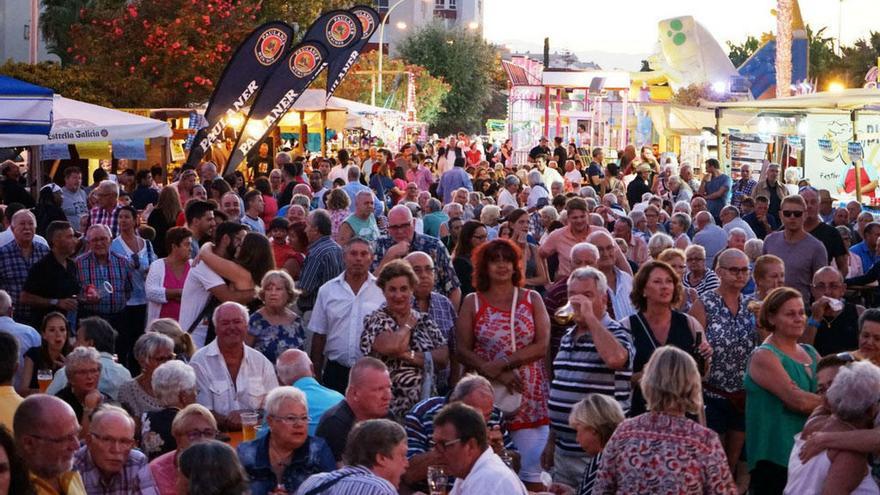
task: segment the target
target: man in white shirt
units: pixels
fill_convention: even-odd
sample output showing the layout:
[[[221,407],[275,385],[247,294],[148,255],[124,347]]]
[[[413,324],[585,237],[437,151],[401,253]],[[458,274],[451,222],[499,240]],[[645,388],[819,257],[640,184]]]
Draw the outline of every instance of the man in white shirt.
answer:
[[[221,301],[234,301],[246,304],[255,297],[254,291],[237,291],[228,286],[225,280],[208,267],[206,263],[199,263],[190,270],[183,287],[181,299],[185,303],[181,305],[179,323],[184,331],[190,333],[197,347],[205,346],[208,328],[206,308],[212,295]],[[239,246],[247,231],[245,226],[231,222],[224,222],[216,227],[214,253],[232,260],[235,249]]]
[[[616,266],[618,260],[620,256],[619,249],[611,235],[604,231],[595,231],[588,236],[587,241],[596,246],[599,252],[599,257],[596,266],[606,277],[608,288],[608,296],[614,320],[619,320],[629,317],[637,312],[630,299],[633,277]]]
[[[733,228],[740,228],[746,235],[747,239],[755,239],[756,235],[750,225],[741,218],[739,208],[729,205],[722,208],[720,216],[723,225],[723,229],[727,232],[728,236]]]
[[[198,388],[197,402],[211,410],[217,420],[219,427],[228,431],[241,429],[241,413],[253,411],[262,408],[265,397],[278,383],[273,365],[264,355],[244,343],[248,328],[249,315],[247,308],[236,302],[224,302],[214,311],[213,318],[217,338],[207,346],[196,352],[190,363],[196,373]]]
[[[488,494],[495,493],[509,495],[526,495],[528,492],[513,470],[509,468],[488,444],[488,430],[483,416],[473,408],[457,401],[443,408],[433,420],[434,430],[433,434],[434,446],[445,462],[448,473],[456,479],[450,495]]]
[[[548,205],[550,200],[549,195],[549,190],[546,184],[543,180],[541,173],[537,170],[531,170],[528,175],[528,180],[531,187],[528,197],[527,206],[530,211],[538,208],[538,201],[541,199],[546,199]]]
[[[241,223],[247,225],[253,231],[265,235],[266,232],[265,225],[261,217],[264,210],[264,201],[259,190],[251,190],[246,193],[244,197],[245,213],[241,219]]]
[[[343,257],[345,268],[343,272],[320,287],[308,326],[314,334],[312,338],[311,357],[318,378],[324,385],[345,394],[350,369],[362,356],[360,345],[364,317],[372,312],[385,302],[385,296],[376,284],[376,279],[369,271],[373,258],[373,250],[371,244],[363,239],[355,237],[344,246]]]
[[[520,180],[514,175],[508,175],[505,179],[504,184],[504,188],[499,192],[497,205],[503,210],[505,206],[511,206],[514,208],[519,208],[519,204],[516,196],[519,190]]]

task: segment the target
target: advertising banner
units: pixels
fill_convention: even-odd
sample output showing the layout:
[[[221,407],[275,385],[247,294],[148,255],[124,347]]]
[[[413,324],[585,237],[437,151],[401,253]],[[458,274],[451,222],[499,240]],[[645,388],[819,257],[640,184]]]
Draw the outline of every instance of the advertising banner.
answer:
[[[811,115],[806,116],[807,128],[804,140],[805,160],[805,175],[810,178],[811,184],[818,189],[826,189],[839,199],[841,195],[856,197],[853,177],[854,169],[853,161],[849,149],[853,134],[852,125],[849,114]],[[880,175],[880,115],[859,115],[856,124],[858,141],[861,145],[862,161],[865,177],[872,180]]]

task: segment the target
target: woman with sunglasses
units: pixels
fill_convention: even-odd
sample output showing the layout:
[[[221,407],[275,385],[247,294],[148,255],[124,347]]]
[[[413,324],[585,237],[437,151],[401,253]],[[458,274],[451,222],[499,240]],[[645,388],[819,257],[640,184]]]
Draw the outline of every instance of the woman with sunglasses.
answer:
[[[131,296],[127,302],[124,316],[125,328],[118,328],[119,336],[117,343],[117,350],[119,362],[134,372],[138,372],[138,365],[131,355],[132,349],[139,336],[143,334],[146,322],[147,306],[145,283],[150,264],[158,258],[150,242],[140,237],[137,230],[139,223],[137,210],[130,206],[120,207],[117,214],[119,234],[111,243],[110,251],[130,261],[130,266],[132,289]]]

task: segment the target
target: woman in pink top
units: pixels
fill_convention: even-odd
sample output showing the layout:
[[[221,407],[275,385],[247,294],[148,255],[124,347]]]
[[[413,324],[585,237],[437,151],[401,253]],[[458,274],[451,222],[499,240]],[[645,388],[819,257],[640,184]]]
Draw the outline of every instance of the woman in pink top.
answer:
[[[264,204],[264,209],[261,218],[267,227],[277,215],[279,209],[278,204],[275,198],[272,194],[271,185],[268,178],[260,177],[255,180],[254,188],[261,192],[261,193]]]
[[[497,239],[480,245],[473,254],[475,293],[467,296],[463,302],[456,329],[456,350],[458,359],[466,368],[475,370],[496,383],[505,385],[508,389],[522,394],[522,406],[507,418],[513,441],[521,455],[520,477],[531,490],[541,489],[540,475],[542,471],[540,456],[549,436],[548,383],[543,363],[549,344],[549,317],[541,297],[533,291],[521,288],[525,280],[519,248],[508,239]]]
[[[216,420],[208,409],[199,404],[190,404],[178,412],[172,423],[172,434],[177,445],[177,449],[162,455],[150,462],[149,467],[157,488],[160,495],[177,495],[176,485],[178,475],[177,462],[177,455],[192,445],[202,441],[213,440],[218,432]]]
[[[165,238],[169,256],[154,261],[151,265],[145,282],[146,296],[148,301],[147,320],[147,325],[159,318],[170,318],[178,320],[180,311],[180,300],[184,283],[191,267],[191,250],[192,232],[185,227],[173,227],[167,231]]]

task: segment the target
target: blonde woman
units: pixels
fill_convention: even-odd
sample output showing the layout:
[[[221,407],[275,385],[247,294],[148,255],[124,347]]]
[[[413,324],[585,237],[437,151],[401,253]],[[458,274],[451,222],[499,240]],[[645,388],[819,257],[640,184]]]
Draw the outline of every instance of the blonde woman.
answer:
[[[676,487],[676,492],[687,493],[737,494],[737,490],[728,467],[725,453],[715,432],[686,417],[686,414],[698,415],[703,408],[701,378],[695,360],[683,350],[669,346],[662,346],[655,351],[645,368],[641,386],[649,412],[622,422],[604,449],[595,484],[593,494],[636,493],[653,493],[661,486]]]
[[[670,248],[665,250],[658,256],[657,260],[667,263],[678,274],[680,278],[684,277],[686,270],[686,256],[683,250],[675,248]],[[684,288],[685,296],[681,302],[679,307],[675,308],[684,313],[689,312],[693,304],[697,300],[698,295],[695,289],[691,288]]]
[[[146,331],[159,333],[169,337],[174,341],[174,352],[177,359],[183,361],[187,364],[196,350],[194,342],[190,334],[183,331],[179,324],[176,320],[169,318],[159,318],[149,324]]]
[[[294,283],[288,272],[281,270],[273,270],[266,273],[261,282],[258,295],[264,304],[262,308],[252,314],[249,320],[249,326],[246,343],[264,354],[273,364],[279,354],[288,349],[302,349],[305,338],[305,334],[302,321],[298,315],[291,310],[296,301],[298,294],[294,287]]]
[[[583,478],[577,490],[577,495],[588,495],[592,493],[596,477],[602,457],[602,452],[617,428],[624,420],[624,412],[617,400],[610,396],[599,394],[589,394],[572,408],[569,418],[569,426],[577,432],[577,441],[587,454],[593,457],[584,473]]]

